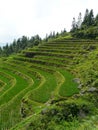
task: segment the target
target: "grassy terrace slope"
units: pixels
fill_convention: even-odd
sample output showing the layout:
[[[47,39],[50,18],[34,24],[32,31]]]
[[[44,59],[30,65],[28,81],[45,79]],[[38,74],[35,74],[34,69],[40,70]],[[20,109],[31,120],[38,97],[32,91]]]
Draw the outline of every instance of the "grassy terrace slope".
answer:
[[[15,56],[12,56],[8,58],[4,58],[0,59],[0,130],[10,130],[8,129],[17,130],[25,130],[34,129],[29,127],[31,122],[33,121],[36,116],[37,115],[46,108],[51,108],[51,104],[56,101],[59,100],[63,101],[61,100],[67,101],[67,103],[72,102],[70,101],[75,102],[74,100],[76,100],[77,104],[78,102],[82,102],[86,99],[81,99],[81,96],[85,95],[85,92],[87,97],[89,86],[86,81],[86,78],[89,83],[90,77],[84,77],[86,69],[83,68],[82,64],[87,64],[83,61],[85,61],[85,59],[91,60],[87,57],[92,56],[93,51],[96,55],[98,54],[95,53],[98,47],[98,42],[96,41],[88,41],[82,40],[84,41],[74,40],[60,40],[58,41],[54,41],[41,44],[37,47],[33,48],[30,48]],[[95,88],[94,86],[93,89]],[[78,97],[79,99],[76,98]]]

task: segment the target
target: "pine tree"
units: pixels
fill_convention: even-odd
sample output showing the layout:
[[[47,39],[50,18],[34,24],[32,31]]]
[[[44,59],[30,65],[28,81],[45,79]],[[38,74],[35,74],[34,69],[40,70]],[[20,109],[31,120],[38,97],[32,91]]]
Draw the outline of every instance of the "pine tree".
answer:
[[[93,10],[92,8],[88,16],[88,26],[94,25],[94,17]]]
[[[82,15],[80,11],[78,18],[77,27],[78,29],[81,28],[82,20]]]
[[[2,48],[0,46],[0,57],[2,54]]]
[[[75,18],[73,18],[72,25],[72,30],[70,31],[75,31],[77,27],[77,24]]]
[[[89,10],[87,9],[86,9],[84,17],[82,24],[83,25],[87,25],[88,23]]]
[[[98,25],[98,14],[97,14],[94,21],[95,21],[95,26]]]
[[[83,22],[82,21],[82,25],[85,25],[86,27],[94,25],[94,16],[92,8],[90,12],[89,11],[87,8],[86,10]]]

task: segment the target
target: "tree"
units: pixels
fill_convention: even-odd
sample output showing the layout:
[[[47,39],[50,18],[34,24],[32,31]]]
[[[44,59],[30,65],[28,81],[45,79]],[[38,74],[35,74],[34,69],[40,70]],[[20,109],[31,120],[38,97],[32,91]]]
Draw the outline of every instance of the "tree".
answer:
[[[55,36],[55,31],[53,31],[53,39]]]
[[[8,56],[9,52],[9,47],[7,42],[6,46],[3,47],[3,53]]]
[[[2,48],[0,46],[0,57],[2,54]]]
[[[28,38],[26,36],[22,36],[21,41],[22,45],[21,43],[21,48],[24,49],[25,49],[28,43]]]
[[[88,23],[89,10],[87,9],[86,9],[84,17],[82,24],[83,25],[87,25]]]
[[[74,32],[76,30],[77,26],[77,24],[75,19],[74,17],[72,23],[72,27],[71,31]]]
[[[67,32],[65,28],[64,27],[64,31],[62,32],[66,33]]]
[[[48,40],[48,34],[46,33],[45,41],[47,42]]]
[[[87,27],[94,25],[94,18],[93,9],[91,9],[90,13],[88,9],[86,9],[86,10],[83,22],[82,21],[82,25],[86,25],[84,26]]]
[[[77,27],[79,30],[81,28],[82,20],[82,15],[80,11],[78,18]]]
[[[56,35],[57,38],[59,36],[59,32],[57,32]]]
[[[97,14],[94,21],[95,21],[95,26],[98,25],[98,14]]]
[[[88,16],[88,26],[94,25],[94,17],[93,10],[92,8]]]
[[[18,39],[13,41],[12,44],[8,45],[9,44],[5,44],[7,45],[2,48],[0,48],[0,56],[8,56],[13,53],[17,53],[24,49],[29,47],[33,47],[34,45],[38,45],[41,41],[41,37],[40,39],[39,35],[35,35],[37,36],[31,37],[31,39],[27,38],[26,36],[22,36],[22,38],[18,38]]]

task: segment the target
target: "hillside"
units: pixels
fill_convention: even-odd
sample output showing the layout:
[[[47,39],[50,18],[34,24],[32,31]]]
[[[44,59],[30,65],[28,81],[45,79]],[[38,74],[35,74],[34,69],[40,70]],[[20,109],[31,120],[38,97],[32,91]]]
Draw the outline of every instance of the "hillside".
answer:
[[[98,66],[97,68],[98,61],[97,57],[98,57],[98,40],[80,40],[66,39],[68,40],[62,39],[63,40],[54,40],[47,42],[41,43],[37,46],[23,50],[20,54],[12,55],[7,58],[1,58],[0,61],[0,129],[3,130],[63,130],[98,130],[98,78],[97,80],[98,74]]]

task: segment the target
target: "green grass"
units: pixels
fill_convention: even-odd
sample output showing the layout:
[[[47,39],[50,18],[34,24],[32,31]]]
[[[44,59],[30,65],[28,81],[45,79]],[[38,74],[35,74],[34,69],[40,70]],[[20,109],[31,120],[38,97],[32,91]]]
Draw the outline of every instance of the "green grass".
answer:
[[[1,92],[3,88],[6,84],[6,83],[1,80],[0,81],[0,92]]]
[[[44,103],[47,102],[51,97],[52,99],[52,93],[55,89],[57,84],[56,85],[56,80],[54,76],[54,75],[44,72],[42,72],[40,71],[41,74],[44,75],[45,79],[45,83],[41,86],[32,92],[31,97],[30,95],[30,99],[35,100],[35,101]]]
[[[68,96],[72,96],[74,94],[79,93],[78,84],[73,81],[74,77],[73,75],[68,72],[64,70],[61,71],[60,69],[60,71],[63,75],[65,77],[65,81],[63,85],[61,86],[59,94],[64,97]]]
[[[21,101],[24,95],[25,94],[29,91],[27,90],[31,90],[32,88],[33,87],[29,88],[31,87],[26,87],[26,89],[25,89],[16,95],[17,96],[14,95],[12,100],[10,100],[8,104],[5,104],[5,106],[1,108],[0,113],[1,113],[0,117],[1,121],[0,119],[1,124],[0,122],[1,125],[0,128],[6,128],[4,129],[8,128],[12,127],[11,126],[17,122],[19,122],[21,118],[20,107],[21,109]],[[20,83],[22,83],[23,86],[24,85],[26,85],[27,86],[25,82],[24,83],[22,79],[21,81],[21,77],[20,79],[19,77]],[[17,86],[20,87],[22,86],[19,86],[20,85],[22,84],[20,84]],[[9,117],[10,115],[10,119],[9,121]],[[30,83],[29,85],[31,86]]]
[[[10,75],[9,76],[6,72],[5,74],[3,70],[1,71],[0,72],[0,78],[5,84],[2,89],[2,91],[0,91],[0,96],[4,93],[10,88],[14,86],[16,82],[16,79]]]
[[[15,74],[13,74],[13,72],[11,74],[10,71],[5,71],[4,68],[3,71],[4,71],[9,74],[12,75],[14,77],[18,80],[16,81],[16,85],[11,88],[11,89],[10,89],[4,93],[4,92],[2,96],[0,96],[0,105],[2,105],[3,104],[9,102],[14,96],[17,95],[19,92],[26,88],[27,85],[28,84],[25,79],[21,78],[20,76],[17,76],[17,74],[16,75]],[[0,67],[1,70],[2,70]],[[15,72],[14,73],[15,73]],[[17,72],[16,72],[17,73]]]

